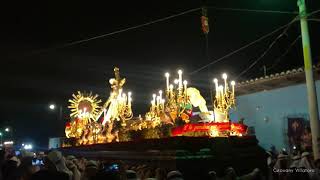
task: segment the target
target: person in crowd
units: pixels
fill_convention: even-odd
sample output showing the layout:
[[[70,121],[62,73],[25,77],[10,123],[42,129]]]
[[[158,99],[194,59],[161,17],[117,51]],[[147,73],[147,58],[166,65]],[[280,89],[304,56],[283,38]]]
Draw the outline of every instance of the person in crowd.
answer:
[[[316,172],[318,177],[320,177],[320,159],[317,159],[314,164],[315,164]]]
[[[288,169],[288,156],[283,154],[279,154],[276,162],[273,168],[273,169],[277,171],[285,169]],[[287,174],[287,172],[282,172],[283,171],[279,172],[273,172],[273,178],[276,180],[286,180]]]
[[[140,178],[144,180],[145,179],[146,179],[155,177],[154,173],[152,169],[152,168],[149,167],[145,169],[143,175],[144,176]]]
[[[41,170],[32,175],[31,180],[69,180],[69,176],[67,173],[58,171],[54,163],[47,157],[45,157],[44,160],[44,168]]]
[[[217,178],[217,173],[214,171],[209,171],[208,174],[208,179],[211,180],[216,180]]]
[[[2,172],[2,167],[5,161],[5,152],[2,148],[0,151],[0,179],[3,179]]]
[[[66,163],[67,167],[72,173],[72,179],[75,180],[80,180],[81,178],[81,174],[77,167],[78,166],[74,163],[78,163],[77,162],[75,159],[75,158],[71,160],[67,160]]]
[[[86,164],[84,173],[82,177],[82,180],[90,180],[92,179],[97,175],[98,171],[98,165],[96,161],[90,160],[86,162]]]
[[[165,169],[161,168],[157,168],[155,172],[157,174],[155,176],[157,180],[165,180],[166,178],[166,174],[167,174]]]
[[[262,173],[261,173],[260,169],[256,168],[252,171],[252,172],[239,177],[236,179],[247,180],[258,180],[263,179]]]
[[[292,157],[292,161],[290,165],[290,168],[295,169],[295,168],[299,168],[300,161],[301,159],[300,155],[297,155]]]
[[[225,171],[225,174],[224,179],[227,180],[236,180],[237,176],[237,175],[235,171],[232,167],[228,167]]]
[[[28,157],[22,157],[21,163],[19,167],[17,172],[19,177],[19,180],[30,180],[33,174],[34,174],[40,170],[40,166],[38,165],[33,164],[33,159],[35,159],[31,156],[26,156]]]
[[[57,170],[57,171],[62,172],[68,174],[70,180],[74,180],[73,178],[73,174],[72,171],[69,170],[66,165],[66,161],[61,152],[59,151],[51,151],[48,155],[48,159],[54,164]]]
[[[311,131],[310,127],[306,127],[304,130],[302,136],[301,134],[301,138],[302,144],[301,145],[304,151],[306,151],[311,152],[312,150],[312,138]]]
[[[183,180],[184,179],[182,173],[179,171],[170,171],[167,175],[167,180]]]
[[[300,168],[308,170],[308,174],[310,179],[313,180],[320,179],[320,178],[317,173],[316,171],[316,167],[314,163],[312,155],[308,152],[303,152],[301,156],[301,160],[299,165],[299,169]]]
[[[8,155],[7,159],[4,163],[2,167],[2,175],[3,180],[14,180],[18,178],[18,173],[17,175],[18,169],[19,164],[20,166],[20,161],[17,157],[12,155]]]
[[[267,180],[272,180],[273,171],[272,171],[274,166],[276,162],[276,158],[275,160],[274,157],[271,151],[266,151],[267,159],[267,169],[268,167],[267,171],[268,169],[267,176]]]
[[[126,176],[127,180],[139,180],[135,171],[133,170],[126,170]]]
[[[293,171],[292,172],[288,174],[288,175],[287,179],[292,180],[308,180],[310,179],[308,173],[300,172],[295,171],[299,168],[300,168],[300,163],[301,159],[300,155],[296,155],[292,157],[292,161],[289,168]]]

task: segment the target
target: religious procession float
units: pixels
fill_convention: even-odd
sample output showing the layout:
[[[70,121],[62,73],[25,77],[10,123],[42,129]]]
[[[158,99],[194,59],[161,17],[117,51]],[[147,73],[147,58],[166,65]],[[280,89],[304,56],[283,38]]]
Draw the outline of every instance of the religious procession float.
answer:
[[[202,173],[208,170],[222,170],[228,166],[232,166],[241,172],[246,173],[257,167],[261,169],[266,169],[265,163],[260,163],[265,157],[265,151],[259,146],[256,138],[247,135],[247,126],[240,121],[232,123],[229,118],[229,112],[231,108],[235,108],[236,101],[235,94],[235,81],[228,81],[227,75],[223,73],[220,85],[218,79],[214,79],[215,93],[213,100],[212,110],[208,109],[206,102],[199,90],[194,87],[188,86],[188,82],[184,80],[182,70],[178,70],[176,80],[167,72],[164,76],[166,84],[163,89],[152,95],[149,110],[143,115],[134,116],[132,111],[133,93],[125,91],[126,79],[120,76],[119,68],[115,67],[114,71],[115,77],[109,80],[111,88],[110,96],[103,104],[96,94],[77,92],[70,101],[70,119],[65,128],[66,139],[63,141],[61,150],[66,154],[76,154],[93,158],[120,159],[128,163],[135,161],[146,163],[156,163],[156,166],[170,167],[174,169],[179,169],[186,173],[190,172],[187,168],[193,166],[193,172],[197,171]]]
[[[131,141],[136,139],[134,138],[151,139],[162,138],[176,136],[191,136],[195,137],[199,136],[216,137],[241,136],[245,136],[247,127],[242,123],[232,123],[229,119],[229,109],[235,106],[235,82],[231,81],[229,86],[226,73],[222,75],[223,85],[218,85],[218,79],[214,79],[215,88],[214,107],[213,111],[208,110],[205,99],[201,95],[200,91],[193,87],[188,87],[188,82],[182,78],[182,69],[177,72],[178,77],[171,83],[169,73],[165,73],[166,82],[166,86],[165,90],[159,90],[157,94],[153,94],[149,110],[144,116],[134,117],[132,110],[132,93],[123,91],[126,79],[120,77],[120,73],[118,68],[114,68],[115,78],[111,78],[109,81],[112,90],[109,97],[105,103],[101,105],[101,101],[98,96],[91,93],[87,93],[77,92],[69,102],[71,103],[69,107],[72,113],[70,114],[71,120],[66,126],[65,131],[66,137],[74,139],[76,141],[75,145],[85,145],[126,141]],[[201,112],[194,112],[194,108],[198,108]]]

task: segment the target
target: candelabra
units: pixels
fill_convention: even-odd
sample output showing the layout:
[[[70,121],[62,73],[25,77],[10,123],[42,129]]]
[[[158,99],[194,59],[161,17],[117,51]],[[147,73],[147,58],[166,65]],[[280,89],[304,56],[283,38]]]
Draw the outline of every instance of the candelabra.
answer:
[[[187,93],[187,82],[186,80],[182,81],[182,70],[178,70],[178,79],[174,79],[174,84],[170,84],[170,75],[169,73],[165,73],[166,80],[166,84],[165,99],[163,99],[163,92],[164,91],[160,90],[158,96],[157,94],[153,94],[153,98],[151,102],[151,106],[149,112],[146,113],[146,119],[149,120],[160,120],[160,117],[164,114],[170,114],[171,119],[174,121],[179,117],[182,117],[183,120],[188,121],[189,117],[189,116],[184,113],[186,109],[187,104],[189,104]]]
[[[151,106],[149,112],[146,113],[146,120],[160,120],[160,117],[163,112],[164,114],[165,105],[165,101],[162,94],[163,94],[162,90],[160,90],[159,93],[159,95],[153,94],[153,98],[151,102]]]
[[[231,89],[230,91],[229,86],[227,80],[227,74],[223,73],[222,77],[224,81],[224,86],[218,84],[218,79],[215,78],[214,80],[216,95],[215,93],[214,105],[215,121],[218,122],[228,122],[229,120],[228,114],[231,107],[232,108],[235,104],[235,81],[231,81],[230,83],[231,85]]]
[[[120,125],[124,126],[126,125],[125,121],[130,120],[133,116],[131,105],[132,100],[131,96],[131,92],[128,92],[127,96],[125,93],[122,93],[121,95],[122,89],[120,89],[121,91],[118,96],[117,99],[118,103],[118,107],[117,109],[119,117],[122,122],[122,124]]]

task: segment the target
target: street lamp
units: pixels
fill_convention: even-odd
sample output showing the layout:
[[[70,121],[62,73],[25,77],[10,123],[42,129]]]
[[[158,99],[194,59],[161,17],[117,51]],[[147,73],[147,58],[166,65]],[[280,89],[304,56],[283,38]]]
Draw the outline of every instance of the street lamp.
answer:
[[[55,109],[55,105],[54,104],[50,104],[49,107],[49,109],[54,110]]]
[[[7,127],[6,129],[5,127],[5,131],[8,132],[11,130]]]
[[[59,105],[59,121],[63,120],[62,119],[62,107],[63,106]],[[56,105],[54,104],[50,104],[49,107],[50,110],[53,111],[56,109]]]

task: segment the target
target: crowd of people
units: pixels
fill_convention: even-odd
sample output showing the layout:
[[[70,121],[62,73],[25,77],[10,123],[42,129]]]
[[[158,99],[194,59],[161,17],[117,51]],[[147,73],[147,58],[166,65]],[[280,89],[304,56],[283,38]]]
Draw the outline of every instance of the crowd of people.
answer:
[[[0,180],[49,180],[53,179],[58,180],[153,180],[172,180],[195,179],[203,179],[204,175],[199,178],[195,174],[193,178],[185,177],[183,173],[178,170],[156,167],[144,164],[127,164],[121,161],[111,161],[87,159],[83,157],[76,157],[72,155],[63,156],[62,152],[54,150],[46,154],[42,153],[37,154],[25,151],[18,155],[5,153],[2,149],[0,163],[1,168],[0,175]],[[250,173],[241,176],[237,175],[236,170],[231,167],[226,168],[222,176],[214,171],[209,171],[206,176],[208,180],[218,179],[237,180],[256,180],[260,179],[267,180],[301,180],[313,180],[320,179],[319,173],[320,171],[320,160],[314,161],[311,153],[307,152],[289,154],[284,151],[280,153],[269,151],[267,153],[267,164],[269,172],[265,173],[256,168]]]
[[[268,171],[267,175],[269,180],[320,180],[320,159],[314,160],[312,153],[307,151],[301,152],[294,150],[290,155],[284,150],[278,154],[274,151],[267,151],[267,159]]]
[[[127,164],[121,161],[90,160],[83,157],[76,157],[72,155],[63,156],[63,154],[59,151],[53,150],[47,154],[41,153],[37,154],[25,151],[19,155],[9,154],[4,151],[1,151],[1,157],[0,164],[1,168],[0,179],[7,180],[76,180],[179,180],[190,179],[190,177],[184,177],[184,174],[178,170],[156,167],[144,164]],[[226,169],[224,179],[232,179],[239,178],[233,168],[230,167]],[[257,179],[257,177],[261,175],[260,170],[256,169],[251,173],[241,177],[243,179]],[[215,179],[219,179],[215,171],[210,171],[207,175],[207,180]],[[199,179],[196,174],[192,179]]]

